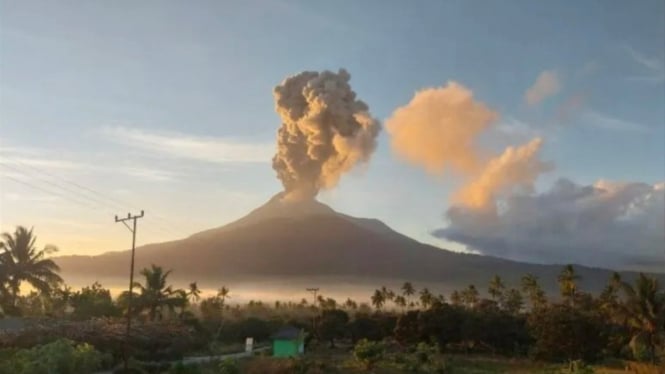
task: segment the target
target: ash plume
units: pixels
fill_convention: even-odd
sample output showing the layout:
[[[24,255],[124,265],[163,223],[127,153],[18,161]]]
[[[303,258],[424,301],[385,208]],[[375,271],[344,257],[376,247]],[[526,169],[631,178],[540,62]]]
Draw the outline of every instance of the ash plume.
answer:
[[[274,89],[276,110],[283,122],[277,133],[277,151],[273,159],[273,168],[284,186],[285,198],[298,200],[314,198],[320,189],[332,188],[337,184],[342,174],[350,170],[357,164],[367,162],[376,147],[376,138],[380,129],[380,123],[370,115],[368,106],[357,98],[349,83],[350,75],[346,70],[340,69],[337,73],[326,71],[320,72],[306,71],[287,78]]]

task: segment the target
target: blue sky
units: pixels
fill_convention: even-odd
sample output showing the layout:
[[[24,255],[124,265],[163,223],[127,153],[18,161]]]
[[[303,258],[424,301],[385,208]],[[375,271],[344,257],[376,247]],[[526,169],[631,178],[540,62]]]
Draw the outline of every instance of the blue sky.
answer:
[[[475,97],[502,115],[496,126],[506,131],[489,134],[486,141],[497,150],[537,135],[544,138],[543,158],[555,162],[556,169],[539,180],[538,189],[545,189],[560,176],[585,185],[600,179],[654,183],[665,180],[665,4],[661,1],[621,2],[617,1],[551,2],[515,1],[372,1],[302,2],[284,1],[172,1],[0,2],[0,164],[0,222],[3,232],[18,224],[33,225],[43,241],[60,245],[62,253],[96,253],[128,247],[125,229],[113,223],[112,213],[143,207],[147,213],[139,243],[170,239],[229,222],[268,199],[282,188],[269,164],[279,120],[274,111],[272,88],[289,75],[305,70],[348,69],[353,87],[375,117],[383,121],[421,89],[456,81],[473,91]],[[338,187],[318,197],[342,213],[379,218],[406,235],[461,251],[465,246],[438,240],[428,233],[445,225],[444,213],[456,182],[445,175],[434,178],[394,157],[385,131],[370,164],[344,176]],[[559,88],[535,105],[525,103],[525,93],[546,70],[554,75]],[[91,188],[106,205],[75,194],[80,189],[69,182]]]

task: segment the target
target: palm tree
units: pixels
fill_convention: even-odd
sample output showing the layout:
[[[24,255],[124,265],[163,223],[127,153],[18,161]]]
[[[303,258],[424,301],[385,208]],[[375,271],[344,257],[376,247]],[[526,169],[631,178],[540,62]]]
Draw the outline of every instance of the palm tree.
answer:
[[[580,279],[580,278],[575,272],[573,265],[569,264],[564,267],[558,277],[559,286],[561,295],[569,304],[572,304],[577,293],[577,286],[576,281]]]
[[[535,275],[529,273],[523,276],[521,280],[521,286],[522,292],[528,295],[531,305],[531,309],[536,309],[541,307],[545,305],[547,301],[544,292],[540,286],[538,279]]]
[[[488,292],[491,298],[498,303],[501,304],[503,303],[505,288],[503,281],[499,275],[495,275],[490,281],[488,288]]]
[[[171,286],[167,284],[167,278],[172,271],[166,271],[162,268],[153,264],[150,269],[145,268],[139,273],[145,277],[145,286],[137,282],[133,285],[139,289],[137,312],[148,309],[148,317],[151,322],[157,319],[163,319],[162,308],[167,307],[171,313],[177,307],[182,307],[183,299],[181,290],[173,290]]]
[[[0,256],[0,266],[2,266],[5,280],[0,280],[0,283],[6,283],[2,287],[4,293],[8,293],[11,305],[15,306],[21,283],[26,282],[41,293],[48,296],[55,287],[64,280],[57,274],[60,270],[53,260],[45,258],[48,254],[57,252],[57,247],[48,244],[41,251],[35,247],[36,237],[33,233],[33,229],[29,230],[19,225],[13,235],[3,232],[1,245],[3,252]]]
[[[608,316],[618,316],[615,312],[617,310],[619,302],[619,297],[618,293],[622,287],[622,282],[620,274],[615,271],[611,276],[607,284],[599,296],[598,300],[600,304],[600,308],[607,313]]]
[[[402,294],[406,300],[409,306],[414,303],[411,300],[411,296],[413,296],[416,292],[414,287],[411,282],[406,281],[402,286],[401,289],[402,290]]]
[[[189,288],[186,296],[195,302],[198,302],[200,299],[201,290],[198,288],[197,282],[193,282],[189,284]]]
[[[351,298],[347,298],[347,299],[344,305],[345,305],[346,308],[352,310],[356,310],[358,307],[357,303],[353,300]]]
[[[393,291],[389,289],[384,286],[382,286],[381,291],[383,294],[385,299],[389,301],[391,301],[394,299],[395,295],[394,291]]]
[[[9,282],[9,271],[4,259],[2,258],[7,255],[4,252],[4,243],[0,241],[0,316],[2,315],[2,311],[3,306],[9,301],[10,294],[8,286]]]
[[[221,299],[222,305],[224,305],[225,301],[227,298],[231,298],[229,288],[225,286],[223,286],[218,290],[217,295],[217,297]]]
[[[478,302],[479,297],[479,293],[476,287],[472,284],[467,287],[467,289],[463,290],[461,294],[461,297],[463,301],[467,307],[475,307]]]
[[[521,310],[523,306],[523,299],[522,295],[518,289],[514,288],[510,288],[507,292],[504,298],[503,304],[503,308],[510,313],[514,315],[518,314]]]
[[[376,289],[374,293],[371,298],[372,305],[378,310],[380,310],[385,303],[385,297],[384,293],[380,290]]]
[[[403,312],[406,307],[407,303],[406,298],[402,295],[397,295],[396,297],[395,295],[394,301],[395,305],[399,307],[400,307]]]
[[[460,292],[456,290],[454,290],[451,295],[450,298],[452,304],[458,306],[462,304],[462,298]]]
[[[656,359],[655,348],[661,342],[665,342],[665,293],[660,288],[658,280],[640,273],[633,286],[627,283],[622,283],[622,288],[625,298],[624,302],[620,304],[620,312],[633,334],[631,341],[631,346],[639,342],[645,344],[649,351],[653,363]]]
[[[428,288],[423,288],[420,292],[420,300],[421,304],[425,309],[429,308],[432,304],[434,300],[434,296],[433,295],[429,290]]]

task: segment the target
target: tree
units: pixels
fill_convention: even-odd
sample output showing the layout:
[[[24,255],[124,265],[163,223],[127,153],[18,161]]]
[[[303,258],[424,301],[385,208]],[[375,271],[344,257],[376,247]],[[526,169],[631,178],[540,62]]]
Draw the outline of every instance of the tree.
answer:
[[[540,286],[538,279],[535,275],[531,274],[527,274],[522,277],[521,282],[521,287],[522,291],[528,296],[532,309],[536,309],[545,306],[547,302],[545,295],[545,293]]]
[[[467,307],[473,307],[478,303],[479,297],[479,293],[475,286],[476,285],[469,285],[468,288],[462,291],[461,296],[462,300]]]
[[[495,275],[490,281],[488,288],[488,292],[492,300],[496,301],[500,306],[503,302],[503,299],[505,290],[505,286],[500,276]]]
[[[347,299],[344,304],[345,307],[350,310],[356,310],[358,307],[358,303],[350,298],[347,298]]]
[[[162,310],[165,306],[172,313],[176,307],[182,307],[183,303],[182,293],[177,290],[173,290],[171,286],[167,284],[167,278],[171,272],[153,264],[150,268],[144,268],[140,273],[145,279],[145,285],[138,283],[133,286],[139,288],[139,294],[137,302],[137,312],[148,310],[148,319],[152,321],[163,318],[163,312]]]
[[[523,306],[523,299],[522,295],[519,290],[515,288],[510,288],[505,296],[503,304],[503,308],[509,313],[514,315],[518,314],[521,310]]]
[[[382,308],[385,303],[385,297],[384,293],[380,290],[377,289],[371,297],[371,301],[373,306],[378,310]]]
[[[458,306],[462,305],[462,298],[460,292],[456,290],[454,290],[451,295],[450,298],[452,304],[456,306]]]
[[[397,295],[396,297],[395,295],[394,301],[395,305],[399,307],[403,310],[406,306],[407,304],[406,298],[402,295]]]
[[[535,309],[528,317],[528,324],[530,333],[535,340],[533,351],[536,358],[555,361],[569,361],[574,360],[595,361],[602,353],[603,349],[606,345],[607,336],[603,333],[604,321],[596,312],[575,307],[567,303],[562,304],[554,304]]]
[[[329,341],[331,349],[335,347],[334,342],[335,338],[340,338],[344,335],[349,318],[348,314],[342,310],[338,309],[329,309],[323,311],[317,326],[318,334],[321,339]]]
[[[4,316],[4,308],[7,308],[10,300],[9,283],[9,270],[5,260],[1,258],[7,255],[4,251],[4,243],[0,241],[0,317]]]
[[[200,300],[200,296],[201,292],[199,288],[198,287],[197,282],[193,282],[189,284],[189,288],[187,293],[188,299],[189,297],[192,301],[197,302]]]
[[[381,291],[383,293],[385,301],[393,301],[395,295],[394,291],[391,290],[386,288],[385,286],[382,286]]]
[[[625,320],[629,329],[632,333],[631,346],[634,348],[641,344],[646,346],[651,361],[655,363],[656,357],[656,347],[661,344],[665,344],[665,294],[660,288],[658,280],[640,273],[633,286],[627,283],[622,283],[622,290],[625,298],[624,302],[620,304],[620,314]]]
[[[433,294],[431,293],[429,289],[425,287],[420,292],[420,302],[423,307],[423,308],[427,309],[433,304],[434,298]]]
[[[26,282],[41,293],[48,296],[54,288],[64,280],[58,275],[60,269],[53,260],[45,258],[49,254],[57,252],[57,247],[47,244],[41,251],[35,247],[36,237],[33,233],[33,229],[29,230],[19,225],[13,235],[3,232],[1,245],[3,252],[0,256],[0,264],[5,274],[4,278],[7,286],[2,287],[9,295],[9,303],[15,306],[17,296],[20,291],[21,282]]]
[[[402,294],[407,302],[407,304],[411,305],[412,303],[411,298],[415,293],[416,291],[412,283],[407,281],[401,286]]]
[[[72,314],[72,318],[82,320],[98,317],[111,317],[120,315],[120,311],[114,303],[109,290],[102,287],[100,283],[96,282],[89,286],[85,287],[71,295],[70,299],[70,303],[73,309]]]
[[[572,305],[574,301],[577,294],[577,282],[580,278],[575,272],[573,265],[568,264],[564,267],[558,277],[558,281],[561,295],[566,302]]]
[[[230,290],[228,287],[224,286],[223,286],[218,290],[217,295],[217,297],[221,299],[222,304],[224,304],[226,299],[229,298],[230,298]]]

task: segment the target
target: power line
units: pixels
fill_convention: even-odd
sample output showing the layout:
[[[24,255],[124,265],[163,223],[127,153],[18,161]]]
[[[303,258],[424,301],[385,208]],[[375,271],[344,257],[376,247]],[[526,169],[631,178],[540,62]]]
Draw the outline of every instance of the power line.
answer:
[[[46,178],[41,177],[37,177],[37,179],[47,184],[55,187],[61,190],[73,193],[82,198],[97,204],[100,204],[110,209],[114,209],[116,207],[111,206],[105,202],[79,193],[78,191],[65,187]],[[2,166],[13,170],[23,175],[30,178],[35,178],[33,175],[27,173],[19,168],[0,162],[0,166]]]
[[[76,200],[69,197],[65,195],[53,192],[20,180],[12,177],[8,175],[4,174],[2,178],[7,178],[15,182],[29,187],[51,195],[63,198],[70,201],[88,208],[94,208],[87,203]]]
[[[42,168],[39,168],[33,165],[28,164],[14,157],[3,155],[4,158],[10,159],[14,162],[31,169],[58,179],[77,188],[84,190],[88,193],[90,193],[109,201],[116,205],[112,209],[122,208],[123,209],[130,208],[135,209],[136,204],[127,203],[111,197],[104,193],[100,192],[64,177],[50,172]],[[165,223],[173,228],[178,227],[177,223],[172,222],[161,216],[153,214],[153,217]]]
[[[132,204],[126,204],[114,199],[106,197],[105,195],[90,188],[51,173],[45,171],[24,163],[16,159],[15,162],[42,173],[55,177],[81,189],[95,193],[97,195],[114,202],[113,206],[106,201],[83,194],[78,191],[54,182],[43,176],[36,177],[32,174],[27,173],[22,169],[0,162],[0,166],[3,166],[19,173],[26,177],[38,179],[43,182],[64,191],[75,194],[76,197],[82,198],[110,209],[125,208]],[[155,226],[164,233],[172,235],[175,230],[176,235],[184,235],[179,232],[179,228],[174,230],[175,225],[163,219],[161,220],[169,226],[173,226],[167,229],[163,227]],[[156,215],[154,218],[158,218]]]
[[[109,209],[123,209],[130,208],[135,209],[136,205],[127,203],[108,196],[104,193],[83,185],[72,180],[38,167],[29,164],[10,156],[2,155],[2,157],[10,160],[17,164],[33,170],[33,174],[28,173],[24,170],[7,164],[0,159],[0,166],[4,166],[21,174],[25,177],[39,179],[45,183],[78,197],[73,199],[64,194],[51,191],[42,188],[38,188],[28,183],[11,178],[17,182],[50,194],[65,198],[70,201],[74,201],[78,204],[93,209],[97,209],[88,203],[84,203],[78,200],[81,197],[89,201]],[[186,233],[182,232],[178,224],[163,217],[157,214],[151,214],[150,218],[162,222],[166,227],[153,223],[152,225],[148,224],[147,230],[157,233],[171,235],[175,235],[185,238],[190,237],[190,233]],[[53,181],[53,179],[57,179],[85,192],[85,193]],[[40,173],[39,177],[33,176],[34,172]],[[91,194],[95,195],[95,197],[89,196]]]
[[[6,178],[14,182],[48,194],[54,196],[67,200],[83,207],[97,211],[99,210],[98,208],[88,202],[83,201],[72,197],[59,191],[50,190],[21,180],[10,176],[6,174],[3,174],[3,178]],[[165,229],[158,226],[149,226],[148,230],[160,235],[165,233],[171,235],[172,233]],[[113,215],[108,211],[105,212],[109,212],[109,215]]]

